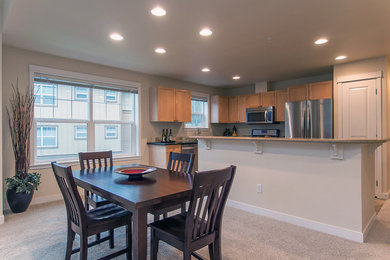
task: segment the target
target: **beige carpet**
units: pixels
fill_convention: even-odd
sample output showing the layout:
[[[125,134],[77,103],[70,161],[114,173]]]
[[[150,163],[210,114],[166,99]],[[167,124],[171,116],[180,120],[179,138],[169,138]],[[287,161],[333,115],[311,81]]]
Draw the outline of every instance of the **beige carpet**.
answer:
[[[378,215],[375,223],[369,234],[367,243],[361,244],[313,231],[227,207],[225,211],[223,225],[223,259],[390,259],[390,200],[387,200]],[[6,223],[0,226],[0,259],[63,259],[65,250],[66,235],[65,228],[66,224],[64,203],[52,203],[49,204],[31,207],[25,213],[6,216]],[[181,259],[181,253],[175,249],[160,242],[159,259]],[[108,241],[89,249],[90,259],[95,259],[110,251],[108,247]],[[124,228],[116,231],[116,250],[124,245]],[[201,255],[209,258],[207,249],[199,250]],[[78,254],[74,254],[71,259],[78,259]],[[119,259],[126,259],[122,255]]]

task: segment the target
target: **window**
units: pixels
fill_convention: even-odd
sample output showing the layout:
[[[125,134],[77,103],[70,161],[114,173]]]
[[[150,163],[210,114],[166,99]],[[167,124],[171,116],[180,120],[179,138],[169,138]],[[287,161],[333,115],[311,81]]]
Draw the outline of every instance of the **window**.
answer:
[[[116,91],[108,90],[106,90],[105,93],[105,101],[108,102],[117,102],[117,95]]]
[[[55,160],[63,162],[77,160],[78,152],[112,150],[114,157],[123,156],[138,156],[139,139],[138,120],[139,116],[138,103],[138,83],[105,78],[96,76],[58,70],[30,65],[30,71],[36,98],[34,109],[34,121],[33,130],[37,139],[31,140],[32,148],[31,165],[44,164]],[[44,86],[50,86],[51,102],[46,101],[42,95],[50,92]]]
[[[117,139],[118,137],[118,126],[108,125],[106,125],[105,128],[105,138],[108,139]]]
[[[56,104],[56,96],[57,90],[56,85],[52,84],[35,84],[34,87],[35,105],[44,106],[51,106]]]
[[[87,101],[88,99],[88,95],[89,89],[87,88],[75,87],[75,100],[82,100]]]
[[[78,140],[83,140],[88,138],[88,127],[86,126],[75,126],[75,139]]]
[[[58,136],[57,135],[57,131],[58,127],[56,126],[45,126],[39,125],[41,126],[37,126],[37,147],[40,148],[53,148],[57,147],[57,140]]]
[[[208,98],[206,97],[195,97],[193,96],[191,100],[191,122],[187,123],[185,123],[185,127],[188,128],[208,128]]]

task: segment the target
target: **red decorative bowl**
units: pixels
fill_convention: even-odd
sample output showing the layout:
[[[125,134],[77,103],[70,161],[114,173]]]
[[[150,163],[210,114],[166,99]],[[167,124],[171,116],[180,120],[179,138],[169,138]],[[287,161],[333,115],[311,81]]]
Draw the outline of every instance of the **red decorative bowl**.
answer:
[[[115,170],[116,173],[128,176],[129,180],[142,179],[142,175],[152,172],[156,170],[156,168],[147,166],[126,166],[128,167],[123,167],[116,169]]]

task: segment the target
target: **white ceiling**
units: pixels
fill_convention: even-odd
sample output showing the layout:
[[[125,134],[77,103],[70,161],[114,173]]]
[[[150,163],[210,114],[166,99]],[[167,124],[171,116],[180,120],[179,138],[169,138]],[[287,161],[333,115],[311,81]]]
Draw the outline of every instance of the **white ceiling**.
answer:
[[[3,31],[3,40],[5,44],[61,56],[83,60],[146,73],[166,76],[183,80],[214,86],[244,85],[266,80],[272,81],[331,72],[336,56],[344,54],[349,58],[343,62],[390,54],[390,0],[211,0],[67,0],[14,0]],[[157,5],[162,5],[167,11],[166,17],[155,17],[150,14],[150,10]],[[208,25],[213,31],[213,36],[206,38],[199,36],[199,29]],[[114,31],[120,32],[126,38],[121,42],[114,42],[107,36]],[[320,37],[327,37],[330,42],[324,46],[314,46],[313,41]],[[166,55],[156,55],[153,50],[158,46],[164,46],[167,50]],[[207,74],[200,71],[203,66],[208,66],[213,70]],[[241,74],[241,80],[235,82],[230,78],[235,74]]]

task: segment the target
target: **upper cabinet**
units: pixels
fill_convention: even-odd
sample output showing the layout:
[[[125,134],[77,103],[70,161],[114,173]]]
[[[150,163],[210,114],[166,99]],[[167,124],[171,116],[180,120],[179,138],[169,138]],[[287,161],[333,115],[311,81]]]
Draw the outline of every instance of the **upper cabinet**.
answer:
[[[238,96],[231,96],[229,97],[228,106],[228,119],[229,123],[234,123],[238,122]]]
[[[286,121],[285,120],[285,102],[287,102],[287,90],[277,90],[279,91],[275,91],[276,98],[275,113],[275,121],[280,122]]]
[[[246,108],[255,108],[261,106],[261,94],[259,93],[255,93],[257,94],[251,94],[246,96]]]
[[[274,106],[276,105],[276,98],[275,91],[270,91],[268,92],[262,92],[261,95],[261,104],[263,107]]]
[[[182,90],[171,88],[163,87],[159,86],[159,87],[150,89],[150,120],[158,122],[191,122],[191,91]]]
[[[228,97],[224,96],[211,96],[211,123],[228,123],[229,121],[229,102]]]
[[[303,85],[302,85],[290,87],[287,90],[287,96],[288,102],[300,101],[307,100],[308,98],[308,88],[306,84],[305,84]]]
[[[243,96],[238,96],[238,122],[241,123],[245,123],[246,121],[246,116],[247,100],[249,95],[241,95]]]
[[[322,82],[310,83],[308,86],[308,92],[309,98],[307,98],[311,100],[320,99],[326,99],[331,98],[333,97],[333,93],[332,88],[333,90],[333,85],[332,81],[326,81]]]

